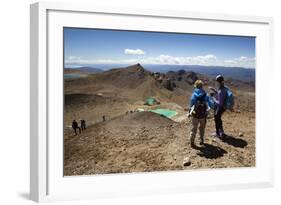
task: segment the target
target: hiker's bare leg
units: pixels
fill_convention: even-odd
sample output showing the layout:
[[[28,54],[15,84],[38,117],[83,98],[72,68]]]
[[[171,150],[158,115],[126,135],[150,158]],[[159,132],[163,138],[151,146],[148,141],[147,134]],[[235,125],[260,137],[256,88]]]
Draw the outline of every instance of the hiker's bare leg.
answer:
[[[192,117],[191,122],[190,134],[190,138],[191,146],[194,147],[195,145],[195,138],[197,131],[199,120],[196,118]]]
[[[206,122],[206,118],[202,118],[204,119],[200,119],[199,131],[200,135],[200,143],[201,145],[204,144],[204,137],[206,124],[207,120]]]

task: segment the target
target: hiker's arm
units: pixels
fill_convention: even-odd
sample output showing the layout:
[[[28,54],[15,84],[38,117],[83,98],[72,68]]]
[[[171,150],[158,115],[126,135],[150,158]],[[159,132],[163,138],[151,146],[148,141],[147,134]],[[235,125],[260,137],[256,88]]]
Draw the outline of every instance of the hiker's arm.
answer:
[[[218,106],[219,102],[218,99],[217,101],[218,95],[218,93],[214,98],[213,96],[213,100],[216,106],[217,104]]]
[[[195,105],[196,101],[195,95],[192,93],[189,104],[188,112],[187,116],[190,117],[191,115],[191,111],[193,106]]]
[[[217,99],[214,99],[215,103],[220,107],[223,107],[224,105],[225,93],[220,89],[219,91],[218,89]]]
[[[195,95],[193,94],[192,93],[190,100],[189,108],[190,108],[195,105],[196,101]]]
[[[206,97],[206,102],[207,102],[209,107],[212,109],[216,108],[215,107],[215,103],[213,98],[211,98],[208,94]]]

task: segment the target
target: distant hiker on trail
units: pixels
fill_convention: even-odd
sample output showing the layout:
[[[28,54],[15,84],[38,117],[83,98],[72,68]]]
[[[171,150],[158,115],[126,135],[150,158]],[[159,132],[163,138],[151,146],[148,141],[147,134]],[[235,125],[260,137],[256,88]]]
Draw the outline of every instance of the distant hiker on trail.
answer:
[[[225,135],[223,127],[222,116],[225,111],[226,111],[226,107],[227,89],[224,84],[224,78],[222,75],[218,75],[216,78],[216,85],[217,89],[213,99],[214,99],[215,105],[214,118],[215,122],[215,126],[216,132],[212,135],[216,137],[221,137],[225,136]]]
[[[79,126],[78,125],[77,121],[75,120],[74,119],[72,123],[72,127],[74,130],[76,136],[77,134],[76,128],[77,129],[79,129],[79,133],[81,133],[81,130]]]
[[[106,121],[104,114],[102,117],[104,122],[105,121]]]
[[[203,88],[203,83],[201,80],[197,80],[194,84],[195,89],[194,90],[191,97],[190,102],[190,110],[188,116],[192,117],[191,122],[190,139],[191,143],[191,147],[196,147],[195,142],[195,138],[197,131],[198,126],[199,124],[200,144],[200,145],[204,145],[204,137],[207,118],[208,112],[210,109],[210,107],[213,107],[213,103]]]
[[[82,132],[84,130],[86,130],[86,124],[85,120],[82,119],[81,122],[81,128]]]

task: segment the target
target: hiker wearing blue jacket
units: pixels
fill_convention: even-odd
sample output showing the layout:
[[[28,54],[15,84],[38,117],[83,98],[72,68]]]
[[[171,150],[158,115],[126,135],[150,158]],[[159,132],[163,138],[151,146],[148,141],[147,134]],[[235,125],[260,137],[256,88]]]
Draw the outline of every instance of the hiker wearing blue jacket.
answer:
[[[195,137],[197,132],[198,124],[199,126],[200,141],[200,145],[204,145],[204,137],[207,118],[208,112],[212,107],[213,109],[213,103],[211,99],[204,90],[203,87],[203,83],[201,80],[197,80],[194,84],[195,89],[194,90],[191,96],[190,103],[190,110],[188,116],[193,118],[191,120],[190,139],[191,143],[191,147],[196,147],[195,144]]]
[[[227,94],[227,89],[224,84],[224,78],[222,75],[218,75],[216,78],[217,88],[216,94],[214,99],[215,107],[214,105],[215,110],[214,115],[215,125],[216,131],[214,134],[214,136],[221,137],[225,136],[224,130],[223,129],[223,125],[222,116],[223,114],[226,110],[225,106],[226,102]]]

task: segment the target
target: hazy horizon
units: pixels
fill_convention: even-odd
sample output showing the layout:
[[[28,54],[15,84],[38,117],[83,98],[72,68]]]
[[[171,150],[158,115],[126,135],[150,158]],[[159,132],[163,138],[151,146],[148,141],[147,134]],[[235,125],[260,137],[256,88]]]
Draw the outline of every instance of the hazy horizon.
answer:
[[[106,68],[110,69],[111,68],[116,68],[116,66],[123,67],[131,66],[139,63],[124,64],[126,63],[120,64],[116,64],[112,63],[102,64],[94,63],[96,64],[78,64],[72,63],[74,64],[66,64],[65,63],[64,68],[71,69],[86,67],[95,68],[99,68],[101,69]],[[177,67],[192,66],[205,67],[209,67],[228,68],[239,68],[255,70],[255,68],[249,67],[232,66],[228,66],[210,65],[197,65],[193,64],[187,65],[189,64],[146,64],[140,63],[141,65],[145,67],[146,66],[173,66]]]

